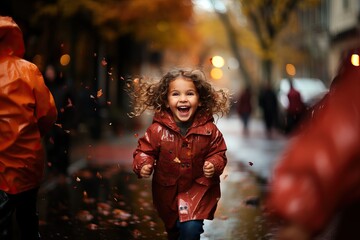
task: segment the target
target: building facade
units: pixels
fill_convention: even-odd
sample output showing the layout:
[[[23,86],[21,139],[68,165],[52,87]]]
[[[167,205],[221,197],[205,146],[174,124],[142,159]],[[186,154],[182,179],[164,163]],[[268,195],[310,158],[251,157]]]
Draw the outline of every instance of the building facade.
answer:
[[[330,39],[329,52],[329,69],[331,76],[335,76],[339,64],[343,56],[350,51],[355,51],[355,49],[360,50],[360,0],[331,0],[330,4],[329,13],[329,35]]]

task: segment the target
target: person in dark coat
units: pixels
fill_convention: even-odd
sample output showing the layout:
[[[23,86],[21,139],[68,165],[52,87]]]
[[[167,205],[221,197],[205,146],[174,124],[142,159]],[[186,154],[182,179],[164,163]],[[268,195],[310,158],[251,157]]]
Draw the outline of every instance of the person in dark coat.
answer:
[[[249,123],[252,111],[252,93],[251,86],[249,85],[244,88],[239,97],[237,108],[237,113],[238,113],[243,124],[243,131],[245,135],[248,135],[249,133]]]
[[[290,86],[289,91],[287,95],[289,103],[289,104],[286,110],[286,128],[285,130],[287,134],[291,133],[297,128],[301,121],[305,113],[306,107],[302,99],[302,97],[299,91],[294,87],[292,79],[288,79],[289,85]]]
[[[262,111],[262,115],[265,127],[267,137],[272,137],[273,131],[273,130],[277,124],[278,116],[278,103],[276,95],[274,90],[269,82],[267,82],[264,87],[260,90],[259,97],[259,105]]]
[[[148,178],[153,173],[152,185],[153,201],[158,212],[165,225],[169,240],[191,240],[200,239],[200,235],[203,231],[203,219],[213,219],[220,196],[220,177],[227,162],[225,153],[227,149],[223,136],[214,123],[213,114],[224,114],[229,111],[228,94],[222,90],[215,90],[206,80],[204,73],[199,70],[180,70],[169,71],[156,85],[145,82],[139,83],[141,86],[134,86],[139,92],[135,91],[133,96],[142,98],[137,100],[134,109],[136,116],[149,108],[155,111],[153,122],[147,130],[144,136],[139,139],[137,148],[134,153],[133,168],[139,178]]]

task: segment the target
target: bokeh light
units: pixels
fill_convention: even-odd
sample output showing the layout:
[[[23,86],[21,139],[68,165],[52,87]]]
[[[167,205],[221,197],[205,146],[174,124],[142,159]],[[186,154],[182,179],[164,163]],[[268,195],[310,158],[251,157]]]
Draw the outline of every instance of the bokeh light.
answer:
[[[290,76],[295,76],[296,72],[296,69],[294,65],[292,64],[286,64],[285,70],[286,68],[286,73]]]
[[[69,63],[71,59],[70,55],[69,54],[65,54],[61,56],[60,59],[60,64],[63,66],[67,66]]]
[[[212,56],[211,62],[213,65],[214,66],[218,68],[220,68],[224,66],[224,61],[223,57],[219,56],[214,56],[213,58]]]
[[[213,68],[210,73],[211,77],[216,80],[221,79],[223,75],[223,71],[219,68]]]
[[[352,65],[356,66],[360,66],[360,62],[359,55],[357,54],[352,54],[351,59],[351,61]]]
[[[232,57],[233,58],[229,58],[227,62],[228,64],[229,69],[238,69],[239,67],[239,63],[237,59]]]

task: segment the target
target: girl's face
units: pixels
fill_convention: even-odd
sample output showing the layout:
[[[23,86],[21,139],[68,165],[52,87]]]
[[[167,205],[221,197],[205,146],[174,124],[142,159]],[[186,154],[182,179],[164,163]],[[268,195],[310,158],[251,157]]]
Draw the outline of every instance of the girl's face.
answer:
[[[186,122],[192,119],[194,116],[198,107],[200,105],[198,92],[192,80],[182,78],[178,78],[170,82],[169,87],[167,98],[168,106],[170,109],[176,122]]]

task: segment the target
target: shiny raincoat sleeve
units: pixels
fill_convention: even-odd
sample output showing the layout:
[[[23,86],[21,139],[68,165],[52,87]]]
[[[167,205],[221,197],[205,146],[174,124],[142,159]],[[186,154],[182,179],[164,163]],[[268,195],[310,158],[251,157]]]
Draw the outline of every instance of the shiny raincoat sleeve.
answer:
[[[133,171],[137,174],[139,178],[141,178],[140,173],[141,168],[145,165],[149,164],[153,166],[158,157],[159,149],[159,141],[158,137],[159,133],[155,133],[156,129],[161,132],[161,127],[156,124],[152,124],[146,131],[144,135],[144,136],[139,139],[137,148],[136,149],[133,154]]]
[[[226,151],[227,149],[225,141],[221,132],[215,127],[215,129],[212,135],[212,140],[209,147],[209,151],[205,158],[205,161],[208,161],[213,164],[215,168],[215,172],[214,175],[219,176],[222,174],[225,167],[227,163]]]
[[[38,125],[41,136],[44,136],[50,129],[55,122],[57,117],[57,111],[53,96],[45,84],[42,75],[36,66],[30,65],[32,75],[33,73],[34,87],[33,91],[36,101],[35,112],[35,116],[38,121]]]
[[[314,233],[322,230],[339,209],[360,199],[360,125],[360,69],[358,68],[343,75],[334,91],[330,91],[326,99],[321,102],[321,106],[316,110],[314,119],[310,120],[304,131],[292,142],[284,153],[276,168],[270,185],[271,189],[267,202],[269,210],[275,215],[303,226]]]

